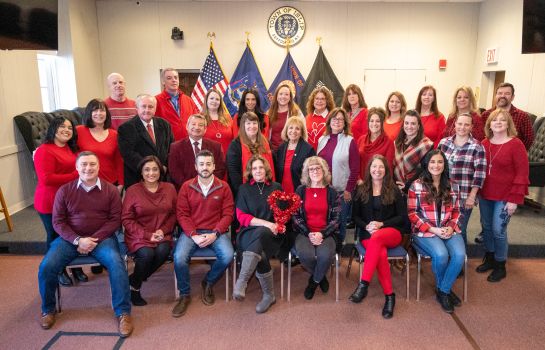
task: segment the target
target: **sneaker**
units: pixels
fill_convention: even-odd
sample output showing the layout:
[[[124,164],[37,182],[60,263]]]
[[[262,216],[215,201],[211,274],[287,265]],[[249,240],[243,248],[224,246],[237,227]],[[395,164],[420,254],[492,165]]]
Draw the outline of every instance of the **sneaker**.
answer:
[[[182,295],[175,306],[174,307],[172,311],[172,316],[176,318],[183,316],[186,312],[189,305],[191,301],[191,297],[187,294],[186,296]]]

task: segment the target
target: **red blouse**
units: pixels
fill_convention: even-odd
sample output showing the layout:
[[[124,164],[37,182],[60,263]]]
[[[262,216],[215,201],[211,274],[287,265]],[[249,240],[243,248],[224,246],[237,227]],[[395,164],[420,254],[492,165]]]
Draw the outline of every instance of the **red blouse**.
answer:
[[[434,142],[434,148],[436,148],[439,142],[442,138],[444,134],[446,124],[444,115],[441,112],[437,118],[433,112],[431,115],[421,116],[421,120],[423,124],[424,130],[424,135]]]
[[[327,196],[327,188],[306,188],[305,198],[306,198],[304,205],[307,219],[307,225],[309,229],[309,232],[321,232],[327,225],[327,213],[328,209]]]
[[[288,111],[282,112],[277,113],[277,118],[273,125],[271,125],[270,130],[271,130],[270,141],[271,149],[275,152],[283,142],[281,137],[281,133],[286,123],[287,119]]]
[[[291,164],[294,156],[295,150],[287,150],[284,165],[282,182],[281,184],[284,191],[288,193],[294,193],[295,191],[292,179],[291,172]]]
[[[217,120],[212,120],[210,124],[207,127],[206,132],[204,135],[205,138],[215,141],[221,144],[224,156],[226,155],[229,145],[234,138],[232,122],[233,122],[229,116],[228,121],[229,121],[228,125],[223,125]]]
[[[368,131],[368,108],[362,108],[356,116],[352,118],[351,123],[351,129],[353,137],[356,142],[358,141],[360,137],[364,136]]]
[[[383,124],[384,133],[387,135],[390,140],[395,141],[400,131],[402,124],[402,120],[401,118],[398,122],[391,124],[386,123],[386,120]]]

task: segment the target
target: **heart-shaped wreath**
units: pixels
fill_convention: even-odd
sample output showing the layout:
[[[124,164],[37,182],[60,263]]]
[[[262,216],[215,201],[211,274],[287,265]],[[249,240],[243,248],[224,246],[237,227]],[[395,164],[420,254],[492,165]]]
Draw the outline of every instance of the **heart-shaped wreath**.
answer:
[[[273,213],[274,219],[277,225],[279,233],[285,233],[286,228],[286,224],[291,218],[294,213],[298,210],[301,205],[301,198],[295,193],[287,193],[279,190],[275,190],[268,197],[267,201]]]

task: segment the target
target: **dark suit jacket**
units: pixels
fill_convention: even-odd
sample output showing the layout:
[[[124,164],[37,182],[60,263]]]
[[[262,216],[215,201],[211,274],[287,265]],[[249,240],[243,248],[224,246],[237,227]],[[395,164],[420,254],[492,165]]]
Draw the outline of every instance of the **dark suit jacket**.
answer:
[[[168,159],[168,164],[169,172],[172,181],[178,190],[184,182],[197,176],[197,173],[195,167],[195,157],[193,145],[191,143],[189,138],[185,138],[172,144],[171,147]],[[224,156],[222,149],[221,144],[212,140],[203,138],[201,150],[208,150],[213,153],[215,162],[215,168],[214,175],[221,180],[225,180],[225,176],[226,172]]]
[[[156,142],[154,144],[141,120],[137,115],[122,124],[118,129],[118,144],[121,155],[124,161],[124,175],[125,189],[133,184],[139,182],[141,177],[137,169],[139,163],[145,156],[154,155],[158,157],[165,167],[167,164],[170,145],[174,140],[170,125],[163,119],[156,117],[153,118],[154,131]]]
[[[307,142],[302,139],[298,143],[295,150],[293,159],[290,168],[291,176],[294,187],[296,190],[301,184],[300,179],[302,174],[303,164],[306,159],[316,155],[314,148]],[[283,178],[286,154],[288,147],[288,142],[284,142],[279,147],[275,154],[275,166],[276,182],[282,183]]]

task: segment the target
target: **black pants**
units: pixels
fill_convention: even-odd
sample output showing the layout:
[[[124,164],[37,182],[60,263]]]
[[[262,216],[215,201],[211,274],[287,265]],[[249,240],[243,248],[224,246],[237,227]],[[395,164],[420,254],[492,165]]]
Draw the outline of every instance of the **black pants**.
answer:
[[[162,242],[156,248],[147,247],[143,247],[137,250],[134,257],[135,265],[133,273],[129,277],[130,286],[136,289],[140,289],[143,280],[147,279],[150,276],[166,261],[170,252],[170,242]]]
[[[269,259],[276,255],[285,237],[283,234],[274,235],[271,230],[263,226],[251,226],[253,227],[248,227],[239,232],[237,236],[237,249],[241,251],[250,251],[259,255],[261,255],[261,260],[256,267],[256,271],[261,274],[268,273],[271,269]]]

